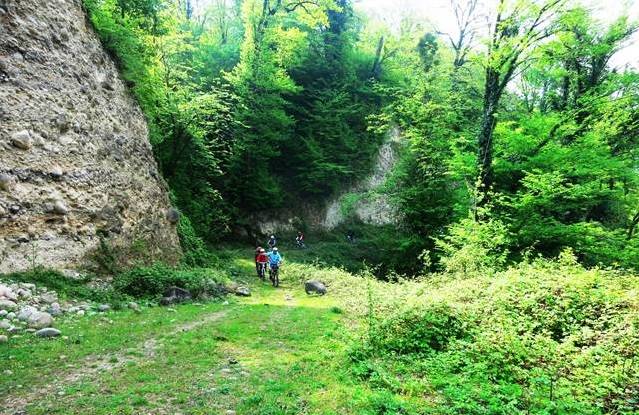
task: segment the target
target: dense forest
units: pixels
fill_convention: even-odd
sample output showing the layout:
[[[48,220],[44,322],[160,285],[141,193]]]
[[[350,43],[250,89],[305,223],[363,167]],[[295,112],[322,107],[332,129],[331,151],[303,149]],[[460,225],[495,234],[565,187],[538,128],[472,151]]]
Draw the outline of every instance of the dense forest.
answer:
[[[192,1],[146,0],[85,1],[96,30],[115,59],[148,118],[155,153],[176,202],[184,214],[182,235],[196,234],[209,244],[223,240],[239,227],[251,228],[254,213],[326,200],[356,178],[365,176],[388,129],[399,126],[403,139],[401,160],[385,190],[401,214],[401,230],[385,236],[408,270],[502,265],[526,255],[554,256],[569,246],[583,263],[636,267],[639,253],[636,228],[639,223],[637,169],[637,71],[629,67],[616,69],[609,60],[630,40],[637,26],[624,15],[604,24],[585,7],[566,1],[500,3],[487,18],[477,1],[452,2],[458,28],[454,34],[441,33],[425,20],[406,12],[385,18],[354,11],[351,1],[213,1],[196,8]],[[490,33],[483,33],[482,19],[491,18]]]
[[[66,2],[88,17],[76,32],[50,40],[37,34],[41,17],[36,0],[22,0],[28,7],[0,0],[0,24],[7,14],[17,29],[58,55],[118,74],[100,44],[115,63],[124,83],[99,79],[86,101],[116,111],[133,107],[143,136],[146,118],[153,155],[144,137],[110,134],[121,124],[110,118],[100,157],[119,157],[123,143],[136,150],[131,159],[104,162],[96,181],[122,167],[130,196],[78,195],[74,200],[96,199],[99,206],[88,214],[82,203],[57,204],[37,218],[51,236],[70,269],[61,269],[38,249],[35,229],[21,229],[10,248],[31,249],[22,269],[0,275],[0,408],[14,414],[438,415],[638,415],[639,406],[639,67],[628,59],[627,46],[636,47],[639,25],[631,8],[595,7],[588,0],[450,0],[414,9],[410,2],[386,1],[387,9],[369,7],[374,0],[87,0]],[[53,187],[88,176],[84,167],[45,169],[31,181],[32,168],[20,168],[0,176],[0,193],[20,196],[27,183],[41,196],[43,179]],[[16,53],[0,71],[0,89],[16,84],[41,55]],[[367,222],[355,214],[361,200],[382,200],[388,215],[381,223]],[[344,220],[332,228],[314,227],[307,212],[337,207]],[[134,221],[165,230],[168,250],[138,237]],[[15,136],[11,154],[52,159],[45,151],[29,153],[29,130]],[[75,88],[92,75],[64,63],[54,69]],[[90,58],[70,56],[62,38],[82,35],[74,44],[94,46]],[[54,124],[83,118],[69,104]],[[69,249],[70,241],[93,247],[85,259]],[[291,211],[300,216],[285,229],[275,228]],[[438,26],[442,11],[434,6],[444,4],[452,25]],[[18,220],[22,205],[38,207],[18,201],[8,209]],[[377,177],[384,148],[392,160]],[[72,233],[76,219],[88,220],[81,233]],[[63,102],[68,92],[57,86],[50,89]],[[46,9],[55,16],[67,14],[57,4]],[[108,234],[118,233],[128,244],[115,244]],[[28,126],[36,132],[47,121],[35,120]],[[129,206],[145,206],[138,216]],[[294,240],[303,230],[307,241]]]

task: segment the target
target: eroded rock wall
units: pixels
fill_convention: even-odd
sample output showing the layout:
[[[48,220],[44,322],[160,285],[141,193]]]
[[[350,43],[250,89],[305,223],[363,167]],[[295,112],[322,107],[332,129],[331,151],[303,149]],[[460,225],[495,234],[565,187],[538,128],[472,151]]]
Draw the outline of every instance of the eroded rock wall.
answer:
[[[301,223],[311,228],[330,231],[342,224],[350,218],[354,218],[366,224],[381,226],[388,225],[393,225],[401,222],[401,216],[396,207],[392,204],[383,188],[397,164],[402,141],[401,131],[396,127],[392,127],[388,133],[387,139],[380,147],[370,175],[361,180],[357,181],[324,204],[303,204],[292,209],[281,209],[275,212],[267,212],[254,216],[252,222],[257,224],[257,230],[263,234],[297,231]]]
[[[124,251],[133,244],[133,251],[149,259],[156,258],[171,262],[179,259],[180,249],[166,186],[161,178],[149,144],[147,127],[143,114],[119,77],[116,67],[104,50],[85,16],[80,0],[0,0],[0,273],[26,269],[35,264],[64,269],[83,267],[99,245],[99,235],[104,235],[110,246]]]

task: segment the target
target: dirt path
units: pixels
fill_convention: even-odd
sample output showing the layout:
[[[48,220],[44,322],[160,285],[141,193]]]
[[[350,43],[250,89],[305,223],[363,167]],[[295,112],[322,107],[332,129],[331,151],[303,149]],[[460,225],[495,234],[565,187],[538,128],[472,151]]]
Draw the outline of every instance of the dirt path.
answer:
[[[228,311],[220,311],[203,316],[201,319],[179,325],[169,332],[161,336],[152,337],[145,340],[132,349],[140,353],[132,354],[130,348],[125,351],[100,355],[91,355],[86,357],[80,367],[62,374],[54,381],[15,396],[6,397],[1,404],[2,413],[17,415],[27,415],[26,409],[28,405],[41,400],[64,395],[64,389],[72,385],[103,373],[107,373],[130,364],[142,364],[153,360],[162,346],[161,341],[215,322],[221,319],[226,315]]]

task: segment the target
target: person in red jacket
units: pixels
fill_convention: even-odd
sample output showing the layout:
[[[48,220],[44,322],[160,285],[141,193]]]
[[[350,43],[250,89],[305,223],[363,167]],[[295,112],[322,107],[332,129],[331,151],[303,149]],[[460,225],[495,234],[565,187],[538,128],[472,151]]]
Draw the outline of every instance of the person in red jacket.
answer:
[[[264,248],[259,248],[259,252],[257,254],[255,259],[256,263],[256,267],[258,276],[260,279],[264,280],[265,278],[266,269],[268,261],[268,257]]]
[[[254,261],[255,261],[256,271],[258,274],[259,277],[259,272],[258,261],[257,261],[261,250],[264,249],[260,246],[258,246],[255,251]]]

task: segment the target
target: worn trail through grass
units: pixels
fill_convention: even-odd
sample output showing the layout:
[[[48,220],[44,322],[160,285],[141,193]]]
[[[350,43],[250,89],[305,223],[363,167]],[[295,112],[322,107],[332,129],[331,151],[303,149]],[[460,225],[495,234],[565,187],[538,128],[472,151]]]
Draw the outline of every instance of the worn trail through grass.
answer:
[[[145,309],[141,315],[128,311],[111,312],[103,317],[91,317],[61,323],[60,328],[69,337],[45,340],[25,336],[0,349],[4,372],[0,385],[0,413],[8,414],[228,414],[334,414],[364,413],[359,406],[369,393],[365,385],[354,381],[344,370],[345,349],[348,335],[340,314],[334,311],[332,297],[308,297],[299,286],[288,283],[284,272],[282,287],[276,290],[250,277],[254,296],[224,303],[190,304],[177,307],[175,312],[164,308]],[[250,276],[251,263],[241,263],[242,275]]]

